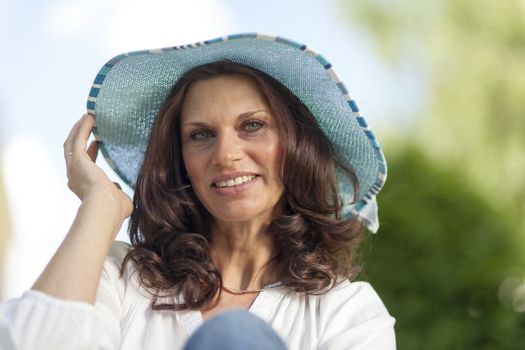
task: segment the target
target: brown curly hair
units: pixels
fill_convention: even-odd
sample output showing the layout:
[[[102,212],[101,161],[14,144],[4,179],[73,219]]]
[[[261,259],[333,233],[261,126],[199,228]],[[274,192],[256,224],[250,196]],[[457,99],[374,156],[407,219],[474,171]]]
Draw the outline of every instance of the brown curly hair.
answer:
[[[191,69],[173,88],[154,122],[144,160],[136,184],[134,198],[134,209],[130,219],[129,233],[132,247],[122,263],[121,274],[128,260],[135,262],[140,284],[154,296],[152,309],[198,309],[215,305],[222,286],[222,275],[209,254],[211,215],[197,198],[190,185],[182,158],[180,138],[172,135],[180,135],[179,124],[182,103],[190,85],[195,82],[225,75],[244,75],[255,81],[266,99],[271,112],[276,117],[283,146],[284,162],[283,180],[284,188],[284,211],[268,225],[267,233],[272,238],[276,251],[270,263],[279,273],[280,281],[297,292],[317,294],[330,290],[339,279],[353,278],[359,270],[353,264],[354,253],[362,237],[363,227],[360,221],[338,217],[341,208],[335,169],[343,170],[352,179],[357,199],[358,182],[354,172],[341,166],[337,160],[332,144],[323,133],[308,108],[282,84],[256,69],[228,61],[220,61]],[[175,297],[174,303],[157,303],[159,297]]]

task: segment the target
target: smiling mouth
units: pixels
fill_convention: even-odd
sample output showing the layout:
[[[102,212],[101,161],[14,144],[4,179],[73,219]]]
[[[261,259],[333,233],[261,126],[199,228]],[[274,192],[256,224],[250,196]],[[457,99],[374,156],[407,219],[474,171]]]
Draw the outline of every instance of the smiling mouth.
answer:
[[[257,175],[247,175],[245,176],[241,176],[225,181],[220,181],[212,184],[212,187],[221,188],[230,188],[241,185],[245,183],[249,182],[259,176]]]

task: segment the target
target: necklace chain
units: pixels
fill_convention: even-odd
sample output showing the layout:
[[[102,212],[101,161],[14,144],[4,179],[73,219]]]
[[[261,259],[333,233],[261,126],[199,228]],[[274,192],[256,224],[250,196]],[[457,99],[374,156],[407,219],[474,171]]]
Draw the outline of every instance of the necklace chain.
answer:
[[[223,285],[222,288],[223,290],[232,294],[238,294],[236,295],[253,293],[258,293],[263,289],[236,289],[227,287]]]
[[[223,290],[232,294],[237,294],[237,295],[253,293],[258,293],[266,289],[273,288],[281,285],[283,283],[278,282],[262,287],[264,288],[256,289],[238,289],[232,288],[222,285],[222,287],[221,287]]]

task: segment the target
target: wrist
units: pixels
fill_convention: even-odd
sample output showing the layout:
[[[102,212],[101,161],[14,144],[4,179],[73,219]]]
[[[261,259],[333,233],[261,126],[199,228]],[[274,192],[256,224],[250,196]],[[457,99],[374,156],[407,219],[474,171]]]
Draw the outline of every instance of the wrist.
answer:
[[[80,210],[84,208],[88,210],[97,212],[100,217],[105,221],[113,225],[117,233],[125,219],[129,216],[126,212],[122,198],[128,196],[126,194],[116,188],[107,188],[109,187],[104,185],[102,186],[95,186],[84,198],[81,205]]]

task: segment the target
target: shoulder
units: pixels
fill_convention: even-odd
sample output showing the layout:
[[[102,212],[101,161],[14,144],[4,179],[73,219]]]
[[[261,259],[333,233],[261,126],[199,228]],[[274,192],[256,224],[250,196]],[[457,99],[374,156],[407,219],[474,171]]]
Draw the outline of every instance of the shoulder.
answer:
[[[101,281],[105,281],[115,285],[126,284],[126,285],[130,283],[132,278],[134,268],[132,262],[128,262],[124,269],[122,277],[121,274],[121,266],[124,259],[132,247],[130,244],[120,241],[114,241],[111,246],[105,259],[101,279]]]
[[[356,347],[360,346],[365,349],[395,349],[395,339],[394,328],[395,320],[388,312],[384,304],[372,286],[366,282],[351,282],[345,280],[326,293],[319,296],[318,305],[319,337],[319,349],[339,349]]]
[[[106,262],[107,261],[120,265],[124,258],[132,247],[130,244],[122,241],[113,241],[112,245],[110,249],[106,258]]]
[[[133,261],[128,261],[122,270],[121,268],[124,259],[128,253],[133,247],[129,244],[121,241],[114,241],[106,257],[97,292],[97,304],[113,305],[118,302],[124,310],[132,305],[142,300],[149,301],[149,295],[141,286],[136,271],[136,267]]]
[[[310,294],[298,293],[284,286],[268,292],[268,296],[276,296],[265,304],[258,303],[257,313],[264,319],[268,320],[290,344],[296,344],[290,348],[313,348],[306,345],[313,344],[316,349],[342,349],[392,350],[396,348],[394,328],[395,320],[388,312],[384,304],[372,286],[366,282],[351,282],[345,279],[324,294]],[[302,334],[297,344],[293,343],[293,334]],[[306,338],[306,343],[302,342]]]
[[[131,245],[125,242],[119,241],[114,241],[112,244],[110,249],[105,259],[104,266],[104,271],[110,273],[115,271],[119,271],[122,263],[125,257],[131,248]]]
[[[389,317],[389,314],[378,294],[370,284],[366,282],[352,282],[345,280],[338,284],[332,289],[326,293],[319,296],[320,312],[327,313],[336,313],[344,312],[356,319],[356,321],[369,319],[384,315]]]

